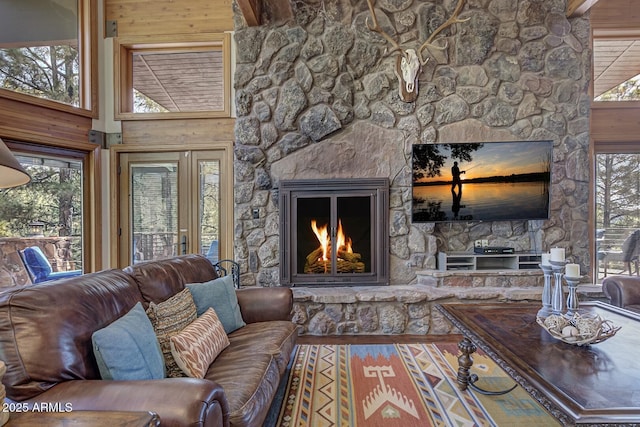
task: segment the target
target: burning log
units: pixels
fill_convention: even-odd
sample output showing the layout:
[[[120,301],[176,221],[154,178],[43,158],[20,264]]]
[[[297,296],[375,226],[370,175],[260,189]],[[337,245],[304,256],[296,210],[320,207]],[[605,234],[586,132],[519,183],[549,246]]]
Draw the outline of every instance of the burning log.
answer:
[[[361,260],[361,254],[349,252],[342,250],[338,250],[337,257],[337,273],[365,273],[365,264]],[[322,246],[320,247],[310,253],[306,258],[304,269],[304,274],[324,274],[328,273],[331,267],[331,262],[328,260],[324,260],[322,256],[323,252]]]

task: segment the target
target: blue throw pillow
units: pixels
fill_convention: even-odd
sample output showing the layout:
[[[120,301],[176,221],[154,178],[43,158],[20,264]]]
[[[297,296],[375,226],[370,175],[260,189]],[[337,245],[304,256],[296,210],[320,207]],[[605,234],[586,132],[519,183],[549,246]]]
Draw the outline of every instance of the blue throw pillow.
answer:
[[[138,302],[129,312],[106,327],[93,333],[92,338],[94,353],[102,379],[125,380],[160,379],[165,377],[165,366],[163,356],[153,327],[140,302]]]
[[[197,315],[200,316],[209,308],[213,308],[222,324],[227,334],[237,329],[246,325],[242,317],[231,274],[208,282],[191,284],[185,286],[190,290],[197,308]]]

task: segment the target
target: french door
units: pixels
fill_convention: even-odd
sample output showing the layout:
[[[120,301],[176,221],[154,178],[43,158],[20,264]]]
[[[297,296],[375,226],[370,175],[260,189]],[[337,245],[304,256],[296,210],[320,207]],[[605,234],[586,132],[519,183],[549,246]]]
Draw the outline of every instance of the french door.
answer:
[[[229,232],[233,227],[222,227],[232,222],[230,204],[227,200],[231,192],[228,183],[232,178],[227,171],[229,163],[226,150],[185,150],[187,151],[145,152],[120,152],[118,160],[118,228],[117,232],[118,246],[117,258],[119,267],[150,260],[155,260],[190,253],[201,253],[215,263],[222,257],[231,257],[231,236]]]

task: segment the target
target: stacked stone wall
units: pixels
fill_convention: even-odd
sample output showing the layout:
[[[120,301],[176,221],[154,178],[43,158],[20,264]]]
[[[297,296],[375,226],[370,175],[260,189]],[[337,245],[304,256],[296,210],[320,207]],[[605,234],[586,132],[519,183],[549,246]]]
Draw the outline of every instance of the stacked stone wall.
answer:
[[[276,194],[281,179],[388,177],[391,183],[390,233],[391,285],[415,284],[420,271],[435,269],[437,251],[471,251],[475,239],[487,239],[492,244],[528,251],[545,251],[554,246],[565,247],[568,256],[588,272],[589,112],[590,47],[588,18],[566,19],[564,0],[467,0],[460,17],[468,20],[445,30],[437,44],[445,49],[429,49],[433,56],[422,69],[416,102],[401,102],[394,70],[396,53],[388,54],[389,42],[367,29],[367,2],[300,0],[292,3],[295,18],[282,23],[266,12],[260,27],[246,27],[236,10],[236,63],[235,82],[237,111],[235,153],[235,256],[242,266],[242,285],[278,286],[279,282],[279,217]],[[515,221],[445,224],[411,223],[411,145],[443,142],[515,141],[553,140],[551,219],[544,221]],[[405,47],[418,47],[455,7],[456,1],[377,0],[376,13],[383,29]],[[252,216],[255,208],[260,213],[257,219]]]

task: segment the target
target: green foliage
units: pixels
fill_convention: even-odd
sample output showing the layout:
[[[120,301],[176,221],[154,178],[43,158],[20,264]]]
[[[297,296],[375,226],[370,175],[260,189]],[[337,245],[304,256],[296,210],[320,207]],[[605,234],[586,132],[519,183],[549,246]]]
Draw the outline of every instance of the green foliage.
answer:
[[[425,177],[432,178],[436,176],[441,176],[441,171],[447,157],[440,152],[439,145],[433,144],[422,144],[414,146],[413,160],[413,182]],[[472,144],[445,144],[450,150],[452,159],[467,162],[473,161],[473,153],[484,146],[482,143],[474,143]]]
[[[0,206],[0,237],[25,237],[29,235],[29,223],[35,220],[45,223],[45,235],[62,236],[81,235],[82,227],[82,180],[81,171],[77,169],[43,166],[24,165],[27,172],[33,178],[29,184],[9,189],[3,190],[2,199]]]
[[[60,102],[71,105],[78,106],[80,101],[79,96],[79,58],[78,51],[71,46],[37,46],[35,47],[0,49],[0,87],[14,91]]]
[[[597,154],[596,159],[597,175],[596,180],[596,216],[597,228],[620,227],[640,227],[640,154]]]
[[[638,75],[605,92],[593,100],[597,101],[635,101],[640,100],[640,75]]]

